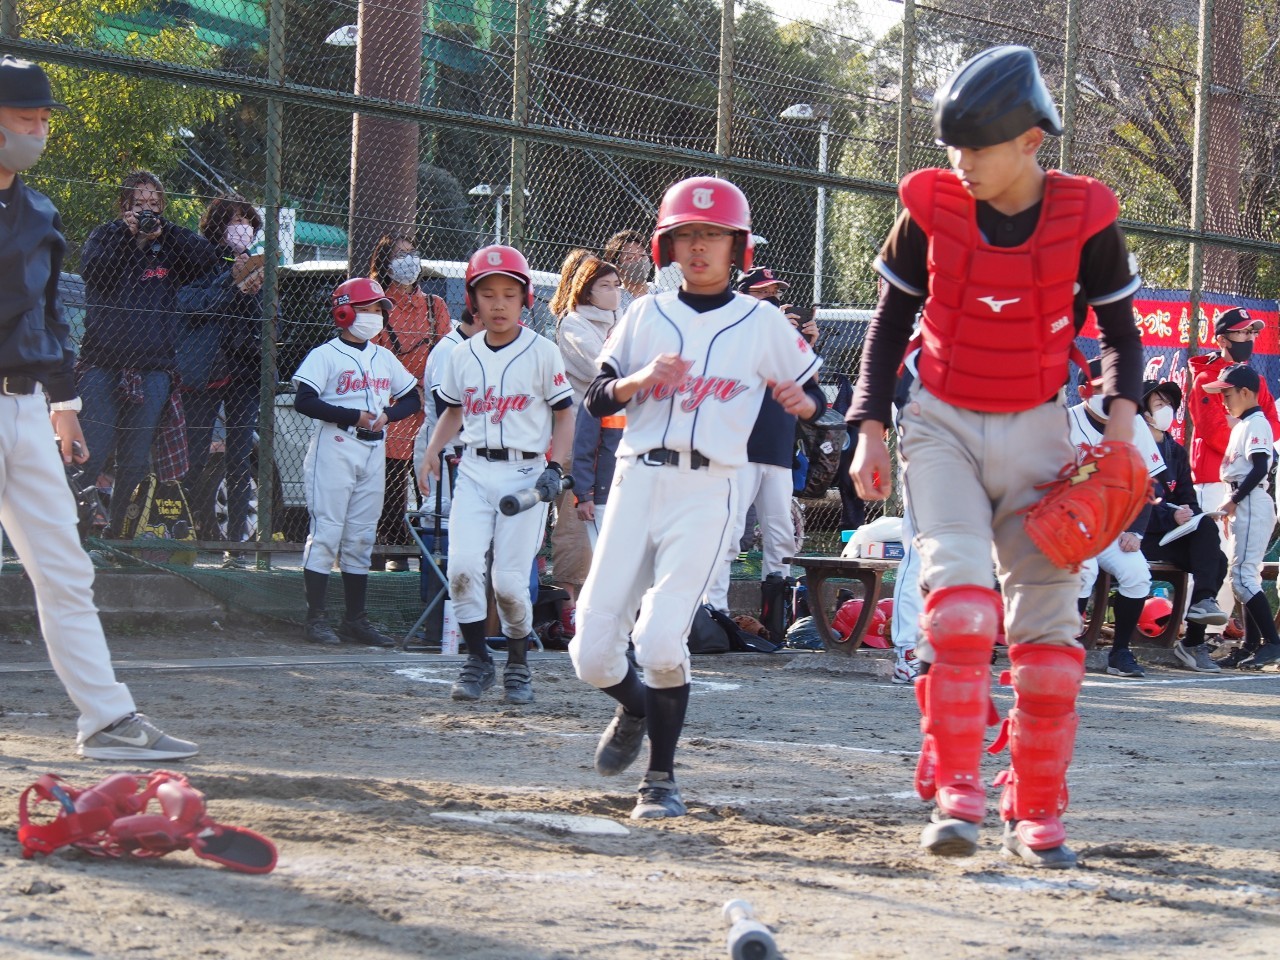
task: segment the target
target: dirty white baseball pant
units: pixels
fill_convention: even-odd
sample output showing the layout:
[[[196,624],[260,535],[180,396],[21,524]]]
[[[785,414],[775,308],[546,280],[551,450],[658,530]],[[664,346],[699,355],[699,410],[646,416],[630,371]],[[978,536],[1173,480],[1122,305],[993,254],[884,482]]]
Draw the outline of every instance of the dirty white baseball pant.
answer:
[[[1216,510],[1231,496],[1230,484],[1221,482],[1197,484],[1194,487],[1201,510],[1207,512]],[[1216,598],[1219,607],[1229,613],[1235,609],[1235,596],[1232,579],[1229,575],[1224,582]],[[1219,519],[1215,522],[1219,530],[1222,552],[1229,558],[1233,557],[1235,549],[1231,533]],[[1206,634],[1220,634],[1224,629],[1223,625],[1206,626]]]
[[[791,501],[794,487],[790,469],[770,464],[748,463],[738,470],[738,491],[739,503],[732,537],[727,544],[723,560],[712,587],[707,594],[707,602],[718,609],[728,611],[728,593],[731,575],[731,566],[738,554],[738,547],[745,530],[750,505],[755,504],[762,535],[761,581],[771,573],[790,574],[789,566],[782,562],[784,558],[795,554],[795,528],[791,512]]]
[[[0,396],[0,519],[33,585],[39,621],[53,668],[79,712],[78,742],[135,711],[135,704],[127,687],[116,680],[100,619],[93,601],[94,568],[78,539],[76,507],[54,439],[44,395]]]
[[[1230,569],[1227,581],[1242,605],[1262,589],[1261,567],[1277,520],[1275,501],[1258,485],[1237,504],[1236,512],[1231,522],[1231,540]]]
[[[310,517],[310,528],[303,555],[303,568],[328,575],[336,558],[343,573],[365,574],[369,571],[377,524],[384,503],[386,459],[384,441],[361,441],[344,428],[326,422],[320,424],[310,444],[304,463],[304,490]]]
[[[591,568],[577,603],[576,635],[569,647],[578,677],[600,689],[615,685],[626,677],[628,637],[635,643],[637,663],[644,669],[644,682],[657,690],[689,684],[691,674],[687,640],[693,617],[723,558],[737,512],[737,469],[713,465],[696,470],[682,466],[650,466],[633,457],[620,457]]]
[[[499,503],[503,497],[533,487],[547,466],[544,457],[490,462],[466,450],[459,465],[450,516],[449,563],[450,596],[458,623],[482,622],[487,617],[486,582],[486,554],[492,542],[493,552],[492,573],[495,602],[504,635],[514,639],[528,637],[533,631],[530,596],[530,570],[543,540],[549,504],[543,502],[511,517],[500,514]]]
[[[1106,571],[1115,579],[1117,588],[1121,596],[1132,599],[1145,598],[1150,594],[1152,579],[1148,562],[1142,551],[1126,552],[1121,549],[1118,538],[1098,555],[1081,563],[1079,598],[1087,598],[1092,594],[1100,568]]]

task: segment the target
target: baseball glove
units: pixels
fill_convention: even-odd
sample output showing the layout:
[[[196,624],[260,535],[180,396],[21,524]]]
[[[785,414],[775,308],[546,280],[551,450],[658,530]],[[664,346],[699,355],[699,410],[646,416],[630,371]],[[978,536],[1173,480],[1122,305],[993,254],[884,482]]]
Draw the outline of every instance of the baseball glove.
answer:
[[[755,636],[762,637],[767,640],[772,640],[769,632],[759,620],[749,615],[740,615],[733,618],[734,623],[743,631],[748,634]]]
[[[1143,459],[1131,443],[1105,442],[1095,446],[1083,448],[1080,461],[1063,467],[1057,480],[1040,486],[1047,491],[1041,500],[1025,511],[1024,521],[1029,537],[1056,567],[1077,571],[1082,562],[1098,554],[1118,537],[1151,499],[1152,482]]]

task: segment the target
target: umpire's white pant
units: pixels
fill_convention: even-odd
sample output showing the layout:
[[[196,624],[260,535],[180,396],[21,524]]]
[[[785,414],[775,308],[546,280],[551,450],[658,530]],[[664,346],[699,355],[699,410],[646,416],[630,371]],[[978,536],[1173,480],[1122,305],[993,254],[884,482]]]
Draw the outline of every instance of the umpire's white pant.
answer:
[[[755,505],[762,534],[762,553],[761,580],[773,573],[789,574],[789,568],[782,559],[795,554],[795,528],[791,511],[793,481],[790,469],[770,464],[750,463],[738,469],[739,507],[732,537],[729,541],[715,580],[706,597],[708,603],[720,610],[728,610],[728,595],[732,563],[737,556],[750,506]]]
[[[128,688],[116,679],[99,617],[93,601],[94,568],[78,539],[76,507],[55,442],[44,397],[40,394],[25,396],[0,395],[0,519],[32,583],[40,626],[55,671],[79,712],[79,742],[136,710]]]

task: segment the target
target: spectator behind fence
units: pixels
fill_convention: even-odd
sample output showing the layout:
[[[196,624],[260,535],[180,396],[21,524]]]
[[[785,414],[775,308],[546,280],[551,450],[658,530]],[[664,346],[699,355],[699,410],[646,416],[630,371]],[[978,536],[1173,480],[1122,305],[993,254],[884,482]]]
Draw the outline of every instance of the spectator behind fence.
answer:
[[[119,537],[132,491],[147,474],[151,444],[171,389],[175,361],[175,338],[179,314],[177,290],[205,274],[217,261],[216,247],[198,234],[163,219],[166,196],[160,180],[147,170],[136,170],[125,176],[118,193],[119,217],[92,230],[80,254],[86,297],[85,329],[78,368],[78,389],[84,404],[83,426],[90,455],[84,469],[90,478],[101,473],[108,456],[115,451],[115,483],[109,511],[108,536]]]
[[[549,312],[558,320],[570,311],[570,301],[571,283],[578,268],[584,259],[592,255],[589,250],[582,248],[575,248],[570,250],[562,263],[559,282],[548,304]]]
[[[263,265],[260,257],[250,257],[247,252],[263,225],[260,215],[243,196],[229,195],[212,200],[201,218],[200,232],[216,249],[218,260],[204,276],[178,290],[178,302],[183,314],[178,324],[177,365],[182,384],[189,451],[189,470],[185,484],[201,539],[241,541],[249,537],[248,520],[252,492],[253,450],[260,409]],[[223,411],[225,440],[226,530],[218,529],[215,513],[217,490],[223,476],[206,475],[214,426],[220,407]],[[246,565],[239,553],[226,552],[223,569],[242,569]]]
[[[418,382],[424,410],[427,404],[422,382],[431,351],[452,328],[448,307],[441,297],[425,293],[418,283],[421,273],[421,256],[410,239],[402,235],[384,235],[375,246],[370,265],[370,275],[382,285],[392,306],[382,331],[372,342],[391,351]],[[414,439],[423,421],[423,412],[386,426],[386,493],[377,531],[376,544],[408,546],[411,542],[405,519],[413,473]],[[371,565],[372,570],[407,571],[410,565],[406,557],[390,557],[379,553],[375,544]],[[419,500],[414,489],[415,510]]]
[[[573,388],[575,407],[581,405],[587,389],[600,371],[597,361],[609,333],[620,316],[619,306],[622,287],[618,268],[592,255],[583,258],[570,282],[569,297],[570,311],[557,322],[556,337],[569,381]],[[556,518],[552,536],[552,553],[555,582],[575,600],[584,582],[591,560],[591,546],[586,527],[577,509],[579,498],[571,489],[560,496],[556,504]]]
[[[638,230],[622,230],[610,236],[602,252],[603,261],[616,265],[622,284],[620,310],[625,311],[633,300],[646,295],[650,292],[649,282],[653,267],[647,240]]]

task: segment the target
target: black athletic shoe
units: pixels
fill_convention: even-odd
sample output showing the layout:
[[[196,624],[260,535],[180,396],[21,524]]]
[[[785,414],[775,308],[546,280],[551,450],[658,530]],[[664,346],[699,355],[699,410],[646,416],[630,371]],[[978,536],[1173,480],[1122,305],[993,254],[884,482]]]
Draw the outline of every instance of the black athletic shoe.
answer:
[[[531,672],[527,664],[521,663],[507,664],[504,668],[503,681],[505,694],[504,698],[507,703],[522,705],[533,702],[534,695],[531,683]]]
[[[1111,675],[1129,678],[1141,678],[1146,675],[1128,648],[1123,648],[1118,650],[1114,650],[1109,654],[1108,661],[1107,673]]]
[[[479,699],[483,692],[494,685],[496,677],[494,663],[475,658],[468,658],[461,670],[458,678],[453,685],[451,692],[452,699],[456,701],[474,701]]]
[[[304,630],[304,638],[309,642],[324,645],[339,645],[341,641],[328,622],[324,614],[306,619]]]
[[[358,618],[351,620],[344,619],[337,631],[337,635],[342,642],[381,647],[390,647],[395,645],[394,639],[382,633],[372,626],[366,614],[361,614]]]
[[[1016,830],[1016,821],[1006,821],[1003,842],[1003,852],[1006,856],[1016,858],[1026,865],[1041,869],[1069,869],[1077,866],[1077,855],[1064,844],[1047,849],[1037,850],[1026,846],[1018,836]]]
[[[1246,670],[1260,669],[1263,667],[1280,661],[1280,644],[1268,643],[1259,647],[1253,655],[1239,664],[1239,669]]]
[[[1255,651],[1245,649],[1243,646],[1235,648],[1222,657],[1217,658],[1214,662],[1222,669],[1236,669],[1240,668],[1241,664],[1253,657]]]
[[[626,770],[637,758],[640,753],[646,731],[646,717],[632,717],[619,704],[614,716],[599,740],[594,759],[595,769],[601,776],[614,776]]]
[[[687,814],[687,809],[682,800],[679,789],[673,780],[666,773],[658,774],[650,772],[641,783],[637,802],[630,815],[630,819],[652,819],[679,817]]]

